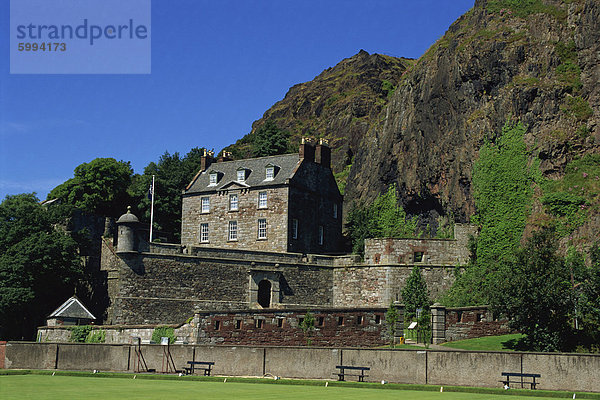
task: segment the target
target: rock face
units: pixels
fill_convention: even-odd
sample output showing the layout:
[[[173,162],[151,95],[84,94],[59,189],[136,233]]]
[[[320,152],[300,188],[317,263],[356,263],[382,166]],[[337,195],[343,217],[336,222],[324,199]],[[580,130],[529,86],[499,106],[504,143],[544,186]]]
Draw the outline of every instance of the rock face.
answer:
[[[443,38],[433,45],[403,77],[389,104],[385,109],[383,127],[373,126],[362,140],[350,173],[346,190],[346,201],[371,200],[391,183],[396,182],[408,212],[420,215],[433,223],[437,215],[451,213],[457,222],[465,222],[474,211],[471,181],[472,166],[484,138],[497,135],[508,118],[519,119],[529,128],[526,137],[531,159],[539,157],[543,174],[551,179],[560,177],[567,162],[583,154],[599,150],[600,82],[600,3],[591,0],[570,2],[550,1],[541,4],[539,11],[498,9],[497,2],[478,0],[474,8],[454,23]],[[582,105],[583,112],[572,104]]]
[[[282,100],[266,111],[263,117],[253,123],[251,133],[224,150],[232,151],[237,158],[247,158],[251,156],[248,144],[256,130],[268,120],[273,120],[277,126],[290,132],[291,148],[296,150],[302,136],[310,136],[329,139],[329,143],[333,150],[332,163],[334,171],[339,171],[352,162],[352,157],[359,145],[390,99],[394,88],[399,82],[402,75],[415,60],[402,59],[376,54],[371,55],[362,49],[358,54],[343,60],[335,66],[324,71],[312,81],[293,86]]]
[[[546,178],[561,179],[569,162],[586,154],[600,152],[600,3],[596,0],[534,0],[526,2],[505,2],[501,0],[477,0],[474,7],[452,25],[444,36],[417,61],[361,52],[322,73],[312,81],[292,87],[284,99],[277,103],[253,124],[253,132],[268,119],[272,119],[281,127],[291,131],[294,139],[311,134],[329,138],[333,149],[333,168],[343,180],[347,180],[344,210],[349,210],[354,202],[372,201],[392,183],[396,183],[407,213],[419,216],[422,225],[428,224],[435,229],[438,216],[445,216],[458,222],[466,222],[475,211],[472,187],[472,168],[483,140],[496,137],[507,120],[521,120],[527,127],[526,141],[531,162],[539,160],[541,172]],[[600,218],[597,211],[590,213],[589,223],[580,229],[582,236],[598,230]],[[236,143],[238,152],[247,151],[248,136]]]

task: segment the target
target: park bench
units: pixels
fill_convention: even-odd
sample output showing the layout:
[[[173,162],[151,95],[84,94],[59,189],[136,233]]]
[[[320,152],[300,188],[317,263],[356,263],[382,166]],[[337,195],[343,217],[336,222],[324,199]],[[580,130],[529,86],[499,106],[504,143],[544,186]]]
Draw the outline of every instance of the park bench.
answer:
[[[199,369],[197,368],[197,366],[205,366],[200,368],[199,368],[204,370],[204,376],[210,376],[212,367],[215,363],[214,362],[192,361],[187,361],[188,367],[184,367],[185,373],[187,375],[194,374],[195,369]]]
[[[369,376],[365,375],[365,371],[369,371],[370,369],[369,367],[349,366],[341,365],[339,365],[335,367],[341,371],[337,373],[339,382],[340,381],[344,381],[345,380],[345,376],[357,376],[359,382],[364,382],[364,378]],[[349,370],[360,371],[360,374],[349,374],[344,371]],[[336,375],[335,372],[334,375]]]
[[[502,372],[501,375],[505,378],[499,382],[501,382],[508,387],[511,387],[511,383],[520,384],[522,389],[524,384],[530,384],[530,389],[535,390],[536,386],[539,382],[536,382],[536,378],[540,378],[542,376],[539,374],[526,373],[506,372]],[[511,378],[519,378],[516,380],[512,380],[511,382]],[[532,380],[524,380],[529,378]]]

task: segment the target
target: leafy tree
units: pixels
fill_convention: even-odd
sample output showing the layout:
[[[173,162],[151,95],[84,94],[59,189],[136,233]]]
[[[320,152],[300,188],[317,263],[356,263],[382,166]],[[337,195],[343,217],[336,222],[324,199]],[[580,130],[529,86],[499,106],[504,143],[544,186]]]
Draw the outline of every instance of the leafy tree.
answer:
[[[204,148],[193,148],[183,158],[177,153],[171,154],[167,151],[162,155],[157,163],[151,162],[144,170],[144,175],[134,177],[132,192],[136,198],[134,212],[143,221],[150,222],[151,202],[148,193],[152,180],[152,175],[155,175],[154,229],[168,236],[170,241],[179,242],[181,225],[182,198],[181,193],[199,171]],[[124,210],[125,204],[122,208],[121,214]]]
[[[310,310],[307,310],[303,319],[299,325],[303,332],[305,336],[307,343],[309,347],[312,343],[311,335],[315,328],[315,320],[314,316]]]
[[[48,199],[60,198],[64,204],[69,204],[89,213],[105,216],[117,217],[121,214],[123,209],[130,201],[128,190],[131,183],[133,172],[129,162],[117,161],[112,158],[97,158],[88,163],[84,163],[76,167],[74,171],[74,177],[53,189],[48,195]]]
[[[272,120],[267,120],[261,127],[257,129],[252,142],[252,153],[254,157],[259,157],[284,154],[289,150],[289,133],[280,129]]]
[[[507,122],[495,142],[486,142],[479,151],[479,159],[475,162],[473,170],[473,182],[475,203],[478,214],[472,218],[472,222],[478,223],[481,229],[476,244],[475,261],[470,264],[463,273],[459,273],[453,286],[444,299],[446,305],[461,306],[489,303],[489,295],[496,284],[496,273],[500,265],[509,261],[519,246],[531,205],[533,192],[532,186],[536,178],[535,168],[529,168],[526,146],[523,139],[526,129],[520,122],[515,124]]]
[[[395,238],[416,237],[417,221],[413,218],[407,217],[406,213],[403,208],[399,205],[399,199],[397,195],[396,184],[391,184],[385,194],[379,195],[371,205],[367,206],[362,205],[358,206],[354,205],[353,209],[349,213],[347,219],[346,226],[353,245],[353,252],[361,255],[364,251],[364,239],[369,238]]]
[[[405,287],[401,291],[402,298],[405,306],[405,318],[408,319],[413,318],[416,314],[416,310],[420,308],[427,314],[430,304],[427,285],[421,274],[421,270],[419,266],[414,266],[411,273],[407,279]]]
[[[496,286],[492,293],[492,303],[494,311],[508,317],[512,328],[525,334],[522,344],[533,351],[548,351],[567,350],[571,342],[568,337],[571,335],[570,320],[574,306],[570,272],[563,259],[556,254],[557,247],[554,238],[554,232],[550,229],[545,229],[534,234],[524,247],[517,250],[514,259],[507,260],[499,271]]]
[[[578,293],[577,303],[578,315],[581,327],[587,336],[587,340],[593,345],[600,348],[600,243],[596,243],[590,250],[590,254],[591,264],[589,268],[586,268],[585,273],[579,284],[574,285]]]
[[[393,346],[395,337],[396,329],[397,322],[399,321],[399,315],[397,310],[392,301],[389,307],[386,312],[385,317],[387,325],[387,334],[390,342],[390,346]]]
[[[73,294],[75,285],[82,276],[82,265],[78,253],[77,243],[60,225],[64,220],[64,206],[48,209],[40,205],[34,194],[22,194],[8,197],[0,204],[0,338],[7,339],[32,338],[36,327],[43,323],[45,317],[57,306],[57,301],[61,301]]]

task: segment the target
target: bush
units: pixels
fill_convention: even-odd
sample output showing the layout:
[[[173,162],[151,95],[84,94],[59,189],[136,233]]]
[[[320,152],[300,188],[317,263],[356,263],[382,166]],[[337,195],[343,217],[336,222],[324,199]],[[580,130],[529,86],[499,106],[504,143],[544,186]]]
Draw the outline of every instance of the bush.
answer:
[[[169,343],[171,344],[175,342],[176,338],[174,334],[174,329],[173,327],[163,326],[158,326],[154,329],[151,340],[156,343],[161,343],[161,338],[164,337],[168,337],[169,339]]]
[[[71,330],[71,334],[70,341],[73,342],[82,343],[86,342],[86,340],[92,329],[93,328],[89,325],[80,325],[82,326],[77,326],[69,327],[70,332]]]

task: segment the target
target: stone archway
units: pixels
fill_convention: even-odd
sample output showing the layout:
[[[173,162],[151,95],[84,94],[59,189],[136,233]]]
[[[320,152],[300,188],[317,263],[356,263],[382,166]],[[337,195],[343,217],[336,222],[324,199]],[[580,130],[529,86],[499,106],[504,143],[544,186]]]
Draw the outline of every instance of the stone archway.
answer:
[[[271,304],[271,292],[272,286],[269,280],[264,279],[259,282],[258,287],[258,302],[261,307],[265,308],[269,308]]]

